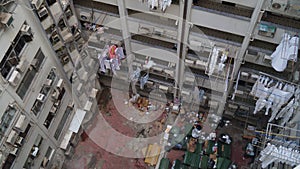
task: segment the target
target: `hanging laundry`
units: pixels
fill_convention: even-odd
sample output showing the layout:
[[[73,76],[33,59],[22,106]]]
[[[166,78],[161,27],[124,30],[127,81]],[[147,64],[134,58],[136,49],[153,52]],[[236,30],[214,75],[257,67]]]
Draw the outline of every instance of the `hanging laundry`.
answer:
[[[212,75],[215,69],[215,64],[216,66],[217,62],[219,51],[218,52],[217,47],[214,47],[212,52],[212,56],[211,54],[209,65],[208,67],[209,71],[208,69],[208,74],[209,76]]]
[[[258,83],[262,83],[262,78],[264,77],[260,75],[258,79],[256,81],[252,88],[252,89],[250,93],[250,95],[256,96],[256,92]]]
[[[299,41],[299,37],[297,36],[295,36],[291,38],[289,42],[290,42],[290,46],[288,52],[289,60],[292,60],[296,62],[297,60],[298,55]]]
[[[288,123],[291,124],[298,122],[300,118],[299,108],[298,107],[297,112],[295,112],[294,116],[292,118]],[[299,104],[300,100],[300,88],[298,87],[295,92],[296,103],[297,101]]]
[[[286,90],[286,91],[281,90],[278,88],[274,89],[268,100],[272,100],[273,104],[272,108],[272,114],[269,120],[269,122],[273,121],[275,118],[277,114],[283,105],[287,103],[293,95],[294,91],[294,88],[292,87],[286,87]],[[289,84],[285,85],[287,86]],[[292,86],[294,85],[289,85]]]
[[[130,76],[130,79],[129,80],[133,82],[136,81],[134,82],[138,81],[138,80],[140,76],[140,74],[141,70],[138,66],[137,69],[133,72],[132,73]]]
[[[100,67],[100,71],[104,73],[106,72],[105,60],[107,60],[107,55],[109,48],[109,47],[110,46],[106,45],[101,53],[98,54],[98,58]]]
[[[288,60],[292,60],[296,62],[297,60],[298,51],[299,43],[299,37],[295,36],[291,38],[289,34],[285,33],[283,36],[282,40],[275,50],[271,55],[272,61],[271,65],[276,71],[281,72],[285,70],[286,69]]]
[[[170,6],[172,2],[172,0],[160,0],[160,5],[161,3],[160,7],[163,13],[164,11],[165,13],[166,8]]]
[[[203,100],[205,93],[206,92],[202,89],[200,89],[199,92],[199,102],[201,103]]]
[[[112,59],[116,58],[115,49],[116,51],[117,46],[115,45],[111,45],[109,48],[109,58]]]
[[[115,53],[119,60],[121,60],[125,59],[125,56],[123,51],[124,51],[122,47],[117,47],[115,51]]]
[[[266,168],[267,167],[272,163],[276,161],[278,162],[285,163],[291,166],[295,166],[300,164],[300,155],[299,151],[294,149],[285,147],[281,145],[280,146],[276,146],[272,144],[268,143],[266,147],[260,152],[260,157],[259,159],[262,163],[262,168]]]
[[[255,109],[253,113],[254,114],[255,114],[260,111],[260,110],[266,106],[267,102],[267,100],[263,98],[259,98],[256,103]]]
[[[140,87],[143,91],[144,87],[144,86],[147,82],[149,78],[149,74],[148,72],[145,76],[140,78]]]
[[[226,64],[220,63],[218,65],[218,73],[222,73],[224,69],[225,65]]]
[[[241,71],[239,71],[236,82],[235,83],[234,90],[231,100],[234,100],[235,98],[236,93],[238,88],[239,81],[240,79]],[[254,86],[256,84],[255,82]],[[254,87],[253,86],[253,88],[254,88]],[[252,91],[251,90],[251,92],[252,92]],[[251,93],[250,92],[250,94],[251,94]]]
[[[158,0],[148,0],[148,5],[150,9],[155,10],[157,9],[159,4],[158,5]]]

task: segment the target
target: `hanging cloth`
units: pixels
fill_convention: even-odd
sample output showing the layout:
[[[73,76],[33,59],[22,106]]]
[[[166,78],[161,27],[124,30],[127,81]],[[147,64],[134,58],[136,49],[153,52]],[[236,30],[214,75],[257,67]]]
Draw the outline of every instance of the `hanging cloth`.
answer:
[[[272,60],[272,62],[271,64],[274,69],[279,72],[282,72],[286,68],[288,59],[289,59],[288,56],[289,44],[290,34],[289,36],[286,32],[283,36],[282,40],[278,46],[277,47],[275,51],[276,52],[273,52],[271,56]]]
[[[147,82],[149,78],[149,74],[148,72],[145,76],[140,78],[140,87],[143,91],[144,87],[144,86]]]
[[[117,47],[115,46],[117,45],[112,45],[111,47],[110,45],[109,52],[109,58],[112,59],[116,58],[116,56],[115,51]]]

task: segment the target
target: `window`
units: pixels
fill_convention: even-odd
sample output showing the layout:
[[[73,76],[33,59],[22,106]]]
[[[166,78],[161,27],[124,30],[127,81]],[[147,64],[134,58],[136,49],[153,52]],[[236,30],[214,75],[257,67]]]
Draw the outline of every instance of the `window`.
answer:
[[[26,137],[29,132],[31,128],[31,126],[32,125],[28,124],[24,132],[22,132],[18,135],[21,137],[26,138]]]
[[[9,77],[11,73],[18,64],[20,60],[20,54],[23,50],[26,44],[27,43],[31,41],[32,41],[32,34],[28,34],[21,31],[19,31],[15,38],[12,42],[9,48],[6,52],[3,58],[0,63],[0,68],[2,76],[7,79]],[[27,25],[27,23],[25,21],[23,25]]]
[[[65,112],[55,132],[54,137],[56,139],[58,139],[60,135],[67,120],[73,109],[72,107],[67,107]]]
[[[34,163],[36,158],[39,156],[40,152],[40,148],[42,144],[44,139],[43,138],[41,135],[38,135],[32,148],[31,149],[31,150],[25,163],[24,164],[23,168],[27,168],[26,169],[32,168],[32,167]]]
[[[27,92],[30,87],[31,83],[32,83],[34,78],[36,74],[40,68],[42,63],[43,62],[45,57],[41,50],[39,49],[31,64],[31,66],[27,71],[16,92],[20,97],[21,98],[23,99]]]
[[[56,1],[57,0],[46,0],[46,1],[49,6],[53,5]]]
[[[0,127],[0,136],[1,140],[2,140],[4,136],[6,131],[9,127],[11,124],[17,110],[14,108],[9,106],[6,110],[1,118]]]
[[[51,159],[54,152],[54,151],[55,150],[50,147],[48,147],[48,148],[45,155],[43,160],[41,164],[41,168],[42,167],[44,168],[48,166],[49,162]]]
[[[19,97],[23,99],[27,92],[37,72],[35,69],[31,68],[29,68],[26,73],[18,88],[16,92],[19,96]]]

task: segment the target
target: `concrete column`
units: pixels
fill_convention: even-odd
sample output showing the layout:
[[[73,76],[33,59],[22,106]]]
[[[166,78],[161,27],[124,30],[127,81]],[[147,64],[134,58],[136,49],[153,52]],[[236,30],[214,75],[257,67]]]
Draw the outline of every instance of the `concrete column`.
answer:
[[[254,10],[252,14],[248,29],[243,40],[242,45],[235,59],[231,78],[229,81],[227,90],[224,93],[222,100],[219,105],[217,113],[218,115],[222,115],[226,104],[227,98],[231,91],[235,80],[238,74],[238,72],[244,59],[245,54],[250,42],[253,37],[253,33],[259,20],[261,15],[260,14],[264,4],[265,0],[260,0],[262,1],[258,1]]]
[[[130,44],[131,35],[128,29],[128,24],[127,19],[128,15],[125,2],[124,0],[117,0],[118,8],[120,19],[122,30],[122,35],[126,51],[128,70],[128,80],[129,78],[133,71],[132,64],[134,58],[134,54],[132,53],[131,42]],[[138,92],[136,90],[135,83],[132,83],[132,89],[134,93]]]
[[[187,53],[187,49],[188,39],[190,31],[190,24],[191,12],[192,0],[187,0],[183,1],[180,1],[180,16],[178,19],[178,23],[177,42],[177,50],[178,60],[176,68],[175,86],[176,88],[174,95],[175,97],[179,97],[180,95],[180,91],[181,91],[184,78],[184,72],[185,68],[184,61],[186,57]]]

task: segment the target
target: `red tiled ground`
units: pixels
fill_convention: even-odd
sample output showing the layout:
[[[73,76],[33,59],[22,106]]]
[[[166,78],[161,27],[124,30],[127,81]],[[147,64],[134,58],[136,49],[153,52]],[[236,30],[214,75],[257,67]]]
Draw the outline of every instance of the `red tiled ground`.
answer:
[[[65,163],[65,168],[70,169],[89,169],[94,166],[97,169],[142,169],[146,168],[146,165],[143,158],[139,159],[135,158],[128,158],[116,155],[105,150],[108,149],[116,153],[120,148],[120,153],[124,153],[129,156],[134,155],[135,151],[128,145],[131,140],[131,138],[135,138],[137,132],[134,126],[136,126],[135,123],[130,121],[121,115],[115,107],[115,104],[124,104],[122,99],[118,99],[113,102],[111,99],[109,102],[105,103],[106,107],[101,114],[96,115],[91,124],[85,131],[82,136],[83,139],[79,143],[75,149],[75,152],[73,157]],[[121,133],[121,135],[119,136],[115,135],[112,129],[116,129],[116,133]],[[104,123],[107,123],[110,127],[105,126]],[[142,125],[143,126],[154,124],[153,123]],[[154,135],[157,133],[153,132],[152,134]],[[120,136],[127,136],[125,138]],[[137,145],[131,145],[134,147]],[[103,100],[105,98],[100,98]],[[104,97],[108,97],[107,95]],[[139,153],[141,152],[139,149]]]

